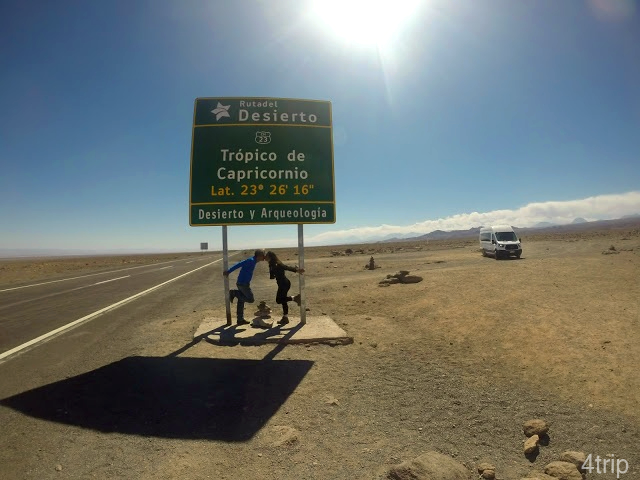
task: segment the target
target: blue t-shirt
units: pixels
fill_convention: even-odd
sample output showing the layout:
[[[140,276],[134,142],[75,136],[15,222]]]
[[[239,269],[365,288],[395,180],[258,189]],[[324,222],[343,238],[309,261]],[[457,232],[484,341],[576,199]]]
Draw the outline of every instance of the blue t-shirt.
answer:
[[[248,284],[251,282],[253,274],[257,261],[255,255],[242,261],[230,267],[228,271],[231,272],[239,268],[241,269],[238,275],[236,283],[241,284]]]

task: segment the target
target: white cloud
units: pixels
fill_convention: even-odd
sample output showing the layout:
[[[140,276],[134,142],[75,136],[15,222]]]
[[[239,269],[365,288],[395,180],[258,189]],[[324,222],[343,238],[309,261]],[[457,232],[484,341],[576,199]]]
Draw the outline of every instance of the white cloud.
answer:
[[[601,195],[578,200],[531,203],[514,210],[498,210],[484,213],[476,212],[459,214],[434,220],[427,220],[409,225],[381,225],[323,232],[305,239],[305,245],[322,245],[370,241],[393,236],[421,235],[437,230],[463,230],[483,225],[498,224],[508,224],[518,227],[529,227],[541,222],[550,222],[556,224],[567,224],[580,217],[589,221],[613,219],[640,213],[640,190],[621,194]]]

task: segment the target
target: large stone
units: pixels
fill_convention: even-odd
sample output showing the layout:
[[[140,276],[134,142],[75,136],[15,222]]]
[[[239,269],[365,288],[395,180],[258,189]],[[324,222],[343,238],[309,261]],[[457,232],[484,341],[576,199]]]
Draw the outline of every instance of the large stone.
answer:
[[[407,284],[414,283],[418,283],[422,281],[423,279],[422,277],[414,275],[408,275],[400,278],[400,282]]]
[[[523,428],[524,434],[528,437],[532,437],[530,436],[534,435],[542,436],[548,433],[549,428],[547,424],[544,420],[538,419],[534,419],[528,421],[524,423]]]
[[[562,480],[583,480],[583,476],[574,464],[569,462],[558,461],[554,461],[549,464],[545,467],[545,473],[557,479]]]
[[[586,454],[582,452],[574,451],[565,451],[560,456],[559,460],[564,462],[573,463],[578,469],[580,471],[583,473],[587,471],[582,468],[586,460]]]
[[[412,460],[400,464],[390,468],[386,476],[388,480],[471,480],[471,473],[464,466],[450,457],[436,452],[431,451],[423,454]]]
[[[524,441],[524,453],[525,455],[529,455],[535,453],[538,449],[539,440],[539,436],[537,435],[533,435]]]

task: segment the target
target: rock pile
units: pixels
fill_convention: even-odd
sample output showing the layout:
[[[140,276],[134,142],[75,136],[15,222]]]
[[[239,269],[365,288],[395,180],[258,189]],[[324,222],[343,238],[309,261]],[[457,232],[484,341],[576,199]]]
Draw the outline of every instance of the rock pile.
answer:
[[[261,301],[258,305],[258,310],[254,313],[255,317],[266,318],[270,318],[272,309],[271,308],[271,307],[267,305],[265,301]]]
[[[365,265],[364,268],[370,270],[374,270],[378,268],[382,268],[380,266],[375,264],[375,260],[374,260],[373,256],[371,256],[368,264]]]
[[[402,284],[417,283],[423,280],[423,278],[419,276],[413,275],[409,275],[409,271],[402,270],[392,275],[387,275],[385,279],[384,279],[379,282],[379,286],[388,286],[393,284],[402,283]]]

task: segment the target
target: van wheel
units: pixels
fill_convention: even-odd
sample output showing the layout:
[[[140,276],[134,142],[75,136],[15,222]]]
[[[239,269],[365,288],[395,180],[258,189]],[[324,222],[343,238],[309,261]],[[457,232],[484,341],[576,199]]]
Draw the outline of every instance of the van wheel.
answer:
[[[519,259],[520,259],[521,255],[522,254],[516,254],[516,258]]]
[[[487,253],[485,249],[483,247],[482,250],[482,255],[483,257],[487,257]]]
[[[499,260],[500,259],[500,255],[498,251],[496,251],[498,250],[494,251],[495,260]]]

